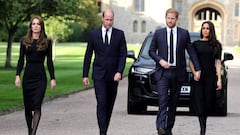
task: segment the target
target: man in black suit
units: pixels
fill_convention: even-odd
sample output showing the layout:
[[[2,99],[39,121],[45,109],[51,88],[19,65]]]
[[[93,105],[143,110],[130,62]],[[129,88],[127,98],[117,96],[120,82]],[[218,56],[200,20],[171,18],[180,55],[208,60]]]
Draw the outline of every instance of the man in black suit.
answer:
[[[157,115],[156,126],[159,135],[171,135],[173,126],[175,121],[175,118],[177,99],[181,89],[182,84],[185,79],[187,74],[186,69],[185,50],[187,50],[193,63],[196,70],[197,74],[196,78],[200,79],[200,67],[198,59],[196,54],[191,44],[189,33],[188,31],[182,28],[175,26],[178,19],[178,12],[173,8],[171,8],[166,11],[166,16],[165,16],[167,27],[157,30],[156,31],[153,37],[153,39],[150,47],[149,54],[156,62],[156,68],[155,77],[157,81],[157,88],[159,95],[159,110]]]
[[[115,101],[117,93],[118,82],[122,79],[122,74],[125,67],[127,50],[125,37],[123,31],[112,27],[114,19],[114,14],[111,9],[107,9],[103,12],[102,19],[102,27],[99,28],[92,31],[89,36],[88,43],[85,55],[83,69],[83,83],[88,86],[89,80],[88,76],[92,55],[94,51],[95,56],[93,64],[93,71],[92,76],[94,84],[95,92],[97,103],[97,115],[98,123],[100,131],[100,135],[106,135]]]

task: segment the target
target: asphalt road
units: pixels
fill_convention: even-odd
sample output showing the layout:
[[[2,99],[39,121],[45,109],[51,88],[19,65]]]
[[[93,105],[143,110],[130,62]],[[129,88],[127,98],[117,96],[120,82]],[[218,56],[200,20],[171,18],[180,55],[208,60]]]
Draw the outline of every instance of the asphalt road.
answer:
[[[84,91],[67,96],[58,98],[49,102],[43,104],[42,111],[42,119],[41,119],[38,131],[38,135],[98,135],[99,130],[98,129],[96,115],[96,102],[93,88],[88,90]],[[156,135],[155,125],[156,115],[155,113],[151,113],[143,115],[127,115],[127,78],[124,78],[120,83],[117,97],[108,134],[111,135]],[[233,61],[227,62],[229,68],[228,101],[228,115],[225,117],[209,117],[207,125],[207,135],[240,135],[240,108],[239,106],[240,102],[239,98],[240,94],[239,88],[240,72],[239,73],[240,65],[240,57],[234,54],[235,58]],[[27,129],[24,117],[24,111],[21,110],[4,116],[0,116],[0,135],[27,135]],[[176,122],[173,131],[174,135],[199,135],[199,126],[197,116],[179,115],[176,118]],[[156,111],[157,107],[149,107],[148,110],[152,112]],[[227,48],[227,51],[232,51],[232,48]]]

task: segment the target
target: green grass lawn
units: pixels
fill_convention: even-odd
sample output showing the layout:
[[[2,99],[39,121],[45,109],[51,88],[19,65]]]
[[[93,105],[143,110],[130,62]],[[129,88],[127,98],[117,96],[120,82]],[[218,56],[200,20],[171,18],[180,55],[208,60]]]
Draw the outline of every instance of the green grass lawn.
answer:
[[[240,48],[239,45],[236,49],[239,54],[240,54]]]
[[[49,87],[49,80],[48,83],[48,87],[46,93],[45,100],[50,100],[56,97],[71,93],[76,92],[92,87],[92,85],[87,87],[83,85],[82,80],[82,69],[83,59],[86,47],[86,43],[58,43],[53,50],[55,55],[54,59],[55,73],[57,84],[55,91],[51,91]],[[22,109],[23,106],[22,89],[17,89],[14,84],[15,78],[15,68],[9,69],[4,69],[6,54],[6,43],[0,42],[0,114],[5,114],[13,111],[18,109]],[[13,67],[16,67],[19,51],[19,43],[14,43],[12,49],[12,57],[11,62]],[[141,45],[134,45],[130,44],[132,45],[128,45],[128,50],[134,50],[137,55]],[[124,75],[127,75],[129,68],[133,61],[132,59],[127,59],[126,67],[124,71]],[[91,70],[89,75],[91,76]],[[48,70],[47,73],[48,76]]]

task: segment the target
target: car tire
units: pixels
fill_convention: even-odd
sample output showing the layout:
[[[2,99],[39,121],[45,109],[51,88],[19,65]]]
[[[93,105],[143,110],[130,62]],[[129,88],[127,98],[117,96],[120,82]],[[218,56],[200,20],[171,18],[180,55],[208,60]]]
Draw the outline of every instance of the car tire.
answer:
[[[220,107],[216,110],[218,115],[221,116],[226,116],[227,114],[227,93],[224,93],[224,94],[221,101],[222,102]]]
[[[146,113],[147,107],[146,105],[141,104],[137,103],[139,104],[128,103],[128,114],[141,114]]]
[[[217,103],[216,114],[219,116],[226,116],[227,114],[227,87],[226,87],[226,91],[221,91],[222,95],[221,98],[217,99]],[[226,86],[227,86],[227,80],[226,82]]]
[[[131,96],[128,97],[127,110],[128,114],[141,114],[146,113],[147,109],[147,105],[144,103],[140,101],[134,101],[129,97]]]
[[[193,107],[193,106],[190,102],[188,109],[189,107],[189,115],[192,116],[190,115],[194,116],[195,114]]]

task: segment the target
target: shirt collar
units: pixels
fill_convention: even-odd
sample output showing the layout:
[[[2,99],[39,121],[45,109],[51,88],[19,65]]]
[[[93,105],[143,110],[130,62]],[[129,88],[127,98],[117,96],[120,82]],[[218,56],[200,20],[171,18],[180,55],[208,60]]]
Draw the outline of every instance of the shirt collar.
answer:
[[[106,32],[106,29],[103,25],[102,27],[102,31],[105,32]],[[110,32],[112,32],[112,28],[111,26],[108,30],[108,32],[112,33]]]
[[[172,29],[174,33],[177,31],[177,27],[176,26],[172,28],[167,27],[167,31],[170,32],[171,30]]]

